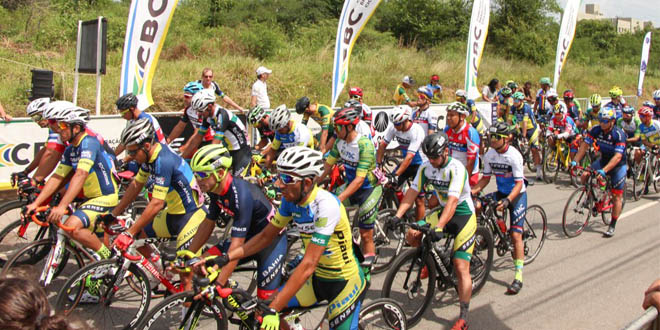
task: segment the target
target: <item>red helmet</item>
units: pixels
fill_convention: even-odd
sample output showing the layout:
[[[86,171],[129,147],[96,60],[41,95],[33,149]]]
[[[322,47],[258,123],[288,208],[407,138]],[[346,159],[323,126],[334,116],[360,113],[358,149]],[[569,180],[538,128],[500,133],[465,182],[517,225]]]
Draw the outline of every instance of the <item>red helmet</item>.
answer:
[[[638,111],[639,116],[652,116],[653,114],[653,109],[647,106],[642,106]]]
[[[568,98],[572,99],[574,98],[574,94],[572,90],[569,89],[567,90],[563,93],[563,98]]]
[[[438,81],[440,80],[438,75],[432,75],[431,77],[431,81]]]
[[[355,96],[359,96],[361,99],[363,96],[363,90],[359,87],[351,87],[349,90],[349,96],[351,97]]]

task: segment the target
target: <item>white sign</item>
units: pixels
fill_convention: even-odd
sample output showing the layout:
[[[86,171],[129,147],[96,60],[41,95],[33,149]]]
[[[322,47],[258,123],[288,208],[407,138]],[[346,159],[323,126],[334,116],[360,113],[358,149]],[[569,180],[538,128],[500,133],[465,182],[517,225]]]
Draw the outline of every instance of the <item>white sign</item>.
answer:
[[[577,16],[581,1],[579,0],[568,0],[562,18],[561,26],[558,40],[556,57],[554,75],[553,87],[557,89],[560,77],[560,75],[565,63],[574,38],[577,20]]]
[[[646,35],[643,42],[639,75],[638,84],[637,96],[642,96],[643,88],[643,83],[648,63],[649,55],[650,51],[651,39],[652,32],[650,30]]]
[[[465,86],[468,99],[476,99],[481,95],[477,86],[478,70],[481,59],[483,54],[483,50],[488,32],[490,9],[490,0],[475,0],[473,6],[466,53]]]

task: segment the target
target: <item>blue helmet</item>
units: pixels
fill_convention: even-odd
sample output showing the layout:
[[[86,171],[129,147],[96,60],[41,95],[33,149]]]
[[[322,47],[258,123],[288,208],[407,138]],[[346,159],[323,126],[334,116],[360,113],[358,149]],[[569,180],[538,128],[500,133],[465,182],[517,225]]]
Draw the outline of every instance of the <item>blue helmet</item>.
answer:
[[[183,89],[184,93],[190,94],[193,95],[200,91],[204,89],[203,85],[200,82],[196,81],[191,81],[185,85]]]
[[[598,116],[599,120],[611,120],[616,118],[616,111],[611,107],[604,107],[599,111]]]
[[[417,89],[417,93],[420,94],[424,95],[427,99],[431,100],[433,97],[433,91],[431,90],[426,86],[422,86]]]

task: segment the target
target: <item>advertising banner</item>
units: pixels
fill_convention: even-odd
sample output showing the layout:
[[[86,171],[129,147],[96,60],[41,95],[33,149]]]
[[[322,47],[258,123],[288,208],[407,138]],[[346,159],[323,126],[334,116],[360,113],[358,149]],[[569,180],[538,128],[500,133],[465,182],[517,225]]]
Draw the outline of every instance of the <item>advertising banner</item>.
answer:
[[[129,93],[137,95],[139,100],[138,107],[142,111],[154,103],[151,94],[152,81],[155,73],[158,60],[178,0],[133,0],[131,4],[127,23],[121,70],[120,87],[119,96]]]
[[[490,9],[490,0],[475,0],[473,6],[466,53],[465,80],[465,88],[468,99],[476,99],[481,95],[477,83],[479,65],[483,54],[483,50],[488,32]]]
[[[644,39],[643,44],[641,58],[640,69],[638,82],[638,86],[637,95],[638,97],[642,96],[643,87],[643,83],[648,62],[650,50],[652,32],[650,30],[646,35]]]
[[[331,106],[334,107],[339,95],[343,89],[348,77],[348,69],[352,50],[359,35],[369,19],[373,14],[381,0],[345,0],[339,21],[337,33],[333,65],[332,86],[332,99]]]
[[[579,0],[568,0],[564,9],[558,41],[554,73],[553,87],[557,89],[560,77],[560,75],[566,61],[568,53],[572,44],[575,33],[577,20],[577,16],[581,1]]]

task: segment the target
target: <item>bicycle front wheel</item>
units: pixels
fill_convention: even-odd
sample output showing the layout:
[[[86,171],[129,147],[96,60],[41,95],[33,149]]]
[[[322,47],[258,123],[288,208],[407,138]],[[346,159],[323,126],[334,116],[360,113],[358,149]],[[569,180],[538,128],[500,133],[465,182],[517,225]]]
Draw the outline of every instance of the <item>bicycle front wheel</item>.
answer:
[[[404,330],[408,329],[405,313],[401,305],[393,299],[387,298],[379,298],[362,307],[359,314],[358,328],[361,330],[374,329],[389,329]]]
[[[492,232],[486,227],[482,226],[478,226],[475,233],[475,244],[472,256],[470,260],[470,273],[472,281],[472,295],[474,295],[484,286],[486,282],[493,264],[494,256],[494,244]]]
[[[547,218],[544,209],[538,205],[532,205],[527,208],[523,230],[522,237],[524,249],[525,260],[525,264],[528,264],[535,260],[543,246],[546,237],[547,229]]]
[[[33,224],[29,224],[21,228],[22,222],[20,215],[22,206],[26,203],[17,199],[0,205],[0,228],[3,228],[0,232],[0,268],[2,268],[9,258],[26,245],[44,238],[49,228],[44,228]],[[34,262],[45,257],[48,251],[46,249],[42,254],[36,255]]]
[[[643,193],[645,180],[644,161],[639,162],[641,163],[636,163],[632,162],[634,163],[632,170],[632,174],[631,172],[632,177],[631,181],[632,183],[632,187],[633,197],[635,201],[638,201]]]
[[[588,222],[591,215],[592,209],[594,203],[592,198],[588,192],[588,188],[579,188],[572,193],[566,203],[563,211],[562,222],[562,228],[565,234],[569,237],[575,237],[581,234]]]
[[[375,274],[381,273],[387,270],[401,252],[403,248],[405,236],[401,225],[394,228],[388,223],[390,217],[396,214],[396,209],[386,209],[379,212],[374,229],[374,242],[376,249],[377,258],[371,272]]]
[[[551,183],[553,180],[556,172],[558,168],[558,161],[557,157],[556,148],[547,148],[544,155],[543,160],[543,164],[542,168],[544,181],[547,183]]]
[[[201,301],[193,301],[195,293],[191,291],[187,291],[170,296],[165,299],[149,311],[142,321],[134,329],[138,330],[157,329],[217,329],[219,330],[228,328],[228,322],[226,312],[221,302],[214,298],[213,304],[207,304]],[[188,310],[186,314],[182,313],[184,309]],[[207,314],[211,310],[211,315]]]

